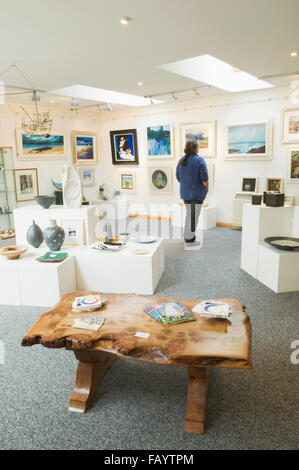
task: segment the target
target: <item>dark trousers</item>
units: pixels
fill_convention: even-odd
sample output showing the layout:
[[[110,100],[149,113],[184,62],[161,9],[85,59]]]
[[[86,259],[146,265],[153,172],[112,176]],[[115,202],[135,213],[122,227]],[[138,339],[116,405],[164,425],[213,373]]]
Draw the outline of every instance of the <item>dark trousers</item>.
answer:
[[[184,231],[184,238],[186,243],[191,243],[195,241],[196,235],[195,235],[198,222],[203,202],[204,201],[198,200],[184,200],[186,208],[186,215]]]

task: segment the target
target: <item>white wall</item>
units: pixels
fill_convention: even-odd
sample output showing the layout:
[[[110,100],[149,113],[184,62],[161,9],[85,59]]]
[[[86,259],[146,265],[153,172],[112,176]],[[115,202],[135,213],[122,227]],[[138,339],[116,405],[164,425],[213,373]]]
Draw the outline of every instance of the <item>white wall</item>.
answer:
[[[110,193],[119,188],[119,171],[132,169],[136,172],[137,193],[126,197],[131,203],[136,202],[148,205],[152,203],[173,203],[179,201],[179,187],[175,179],[175,168],[181,155],[180,124],[212,120],[217,120],[217,135],[216,158],[207,159],[215,165],[214,192],[209,194],[207,202],[216,204],[218,209],[217,221],[232,222],[232,206],[234,193],[241,191],[241,176],[259,176],[259,191],[264,191],[266,178],[272,176],[286,177],[287,165],[287,151],[290,146],[281,144],[281,117],[282,109],[295,107],[290,101],[291,88],[282,88],[263,91],[206,98],[183,101],[134,109],[127,109],[115,112],[87,113],[81,111],[80,116],[58,108],[51,110],[54,120],[54,130],[63,130],[68,132],[68,160],[19,161],[14,150],[14,168],[27,168],[36,167],[38,171],[40,194],[53,194],[51,178],[60,180],[62,167],[65,162],[71,163],[70,130],[97,131],[99,140],[99,162],[96,168],[96,188],[84,188],[84,193],[88,200],[97,198],[99,184],[106,182]],[[233,162],[224,160],[224,125],[229,122],[253,121],[271,118],[273,125],[273,159],[269,161],[237,161]],[[145,130],[148,125],[158,125],[162,123],[173,123],[175,130],[175,159],[170,161],[158,160],[160,164],[172,165],[174,188],[173,195],[158,196],[149,194],[147,175],[147,167],[155,162],[146,158],[146,147]],[[109,130],[137,128],[139,155],[139,165],[112,165]],[[15,128],[20,126],[22,115],[21,108],[2,105],[0,109],[0,146],[15,146]],[[296,203],[299,204],[299,184],[285,184],[285,193],[296,197]]]
[[[179,201],[179,187],[175,179],[175,169],[181,155],[180,124],[203,121],[216,120],[217,143],[216,148],[216,158],[210,158],[206,160],[214,164],[214,192],[209,194],[208,202],[217,206],[217,221],[232,222],[232,215],[233,197],[236,192],[240,192],[242,176],[259,176],[259,182],[258,191],[264,191],[267,177],[277,176],[286,178],[287,166],[287,151],[290,146],[281,144],[281,121],[282,109],[294,107],[290,99],[291,88],[281,88],[263,91],[207,98],[176,102],[139,109],[101,113],[100,143],[100,158],[103,163],[104,178],[113,190],[119,187],[119,171],[132,169],[136,172],[137,194],[127,196],[130,201],[148,204],[153,203],[173,203]],[[225,148],[224,139],[225,124],[231,122],[253,121],[271,119],[273,123],[273,159],[269,161],[224,161]],[[149,125],[157,125],[172,122],[175,126],[175,160],[161,160],[155,162],[146,159],[146,149],[145,128]],[[109,130],[137,128],[139,156],[139,166],[127,165],[112,165]],[[171,165],[173,169],[174,190],[172,195],[158,196],[149,194],[147,175],[147,166],[155,163]],[[285,184],[285,193],[291,195],[295,195],[299,204],[299,184]]]

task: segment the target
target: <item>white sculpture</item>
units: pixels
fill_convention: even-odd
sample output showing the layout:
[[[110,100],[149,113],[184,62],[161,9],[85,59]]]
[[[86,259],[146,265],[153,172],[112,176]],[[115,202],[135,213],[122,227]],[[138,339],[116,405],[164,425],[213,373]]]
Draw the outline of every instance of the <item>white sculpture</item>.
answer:
[[[82,200],[82,189],[81,182],[80,178],[73,165],[64,164],[62,176],[62,180],[63,198],[65,208],[80,208]]]

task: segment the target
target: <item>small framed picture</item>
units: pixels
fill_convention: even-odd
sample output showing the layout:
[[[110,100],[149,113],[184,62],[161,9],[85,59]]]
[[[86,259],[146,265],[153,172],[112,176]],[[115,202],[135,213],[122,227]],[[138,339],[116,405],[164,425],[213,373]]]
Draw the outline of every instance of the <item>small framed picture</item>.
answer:
[[[297,147],[289,150],[288,163],[288,167],[287,182],[290,183],[299,183],[299,147]]]
[[[91,167],[80,167],[79,171],[81,182],[83,187],[94,186],[95,184],[95,168]]]
[[[272,177],[274,178],[267,178],[266,183],[266,191],[268,191],[283,192],[283,189],[284,179],[280,177],[281,178],[276,178]]]
[[[95,132],[74,131],[73,130],[71,134],[72,138],[72,147],[73,159],[74,165],[90,165],[97,164],[97,151],[98,153],[97,144],[97,135]]]
[[[65,238],[64,245],[77,246],[85,245],[85,222],[82,218],[78,220],[61,220],[60,226],[64,229],[65,234]]]
[[[29,169],[14,169],[14,174],[16,194],[16,198],[17,202],[22,202],[34,200],[34,196],[39,196],[38,177],[37,168],[31,168]]]
[[[246,192],[253,193],[257,192],[258,180],[258,178],[256,177],[243,177],[242,180],[242,192]]]
[[[112,160],[114,165],[118,164],[127,165],[138,165],[139,161],[138,154],[137,133],[136,129],[129,129],[127,130],[110,131],[110,135],[112,156]]]
[[[131,172],[129,171],[127,172],[121,172],[120,175],[120,191],[122,192],[131,193],[135,193],[136,191],[136,176],[135,172]]]
[[[282,143],[299,143],[299,107],[294,109],[287,109],[283,110],[282,117]]]
[[[172,167],[168,166],[149,166],[148,169],[148,175],[149,187],[150,193],[155,194],[172,194],[173,191],[172,186]]]
[[[172,124],[167,124],[163,125],[150,126],[146,128],[146,137],[147,153],[148,159],[170,159],[174,158],[174,133]]]

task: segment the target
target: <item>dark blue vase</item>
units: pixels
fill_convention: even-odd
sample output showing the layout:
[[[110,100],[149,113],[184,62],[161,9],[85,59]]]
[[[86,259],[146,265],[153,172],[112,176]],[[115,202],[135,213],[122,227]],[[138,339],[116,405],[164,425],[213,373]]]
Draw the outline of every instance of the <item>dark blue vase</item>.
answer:
[[[28,228],[27,235],[27,240],[29,244],[35,248],[38,248],[42,243],[44,238],[43,237],[43,233],[41,229],[38,225],[37,226],[34,220],[33,221],[32,225]]]
[[[50,226],[45,229],[43,233],[44,237],[44,239],[50,250],[55,252],[60,250],[65,238],[65,233],[62,227],[58,227],[55,220],[50,220]]]

